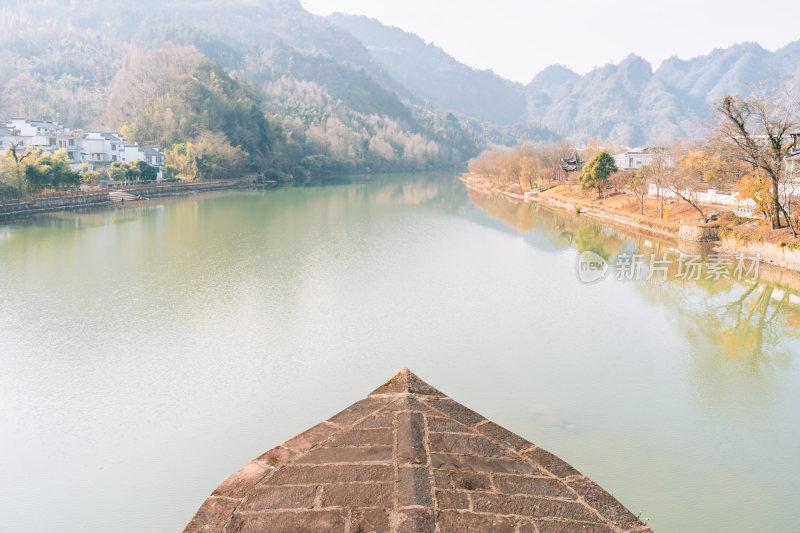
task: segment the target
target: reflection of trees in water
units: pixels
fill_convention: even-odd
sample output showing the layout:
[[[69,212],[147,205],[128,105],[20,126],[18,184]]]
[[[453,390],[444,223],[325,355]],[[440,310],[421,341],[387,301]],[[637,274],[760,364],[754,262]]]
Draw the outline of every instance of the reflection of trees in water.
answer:
[[[678,317],[681,328],[687,332],[687,337],[697,353],[720,362],[727,361],[739,362],[755,371],[762,366],[783,362],[790,353],[785,344],[786,337],[800,337],[800,297],[795,293],[759,281],[741,282],[729,280],[714,280],[689,281],[672,279],[666,283],[650,282],[640,283],[641,291],[652,301],[670,306]]]
[[[706,279],[705,273],[697,280],[678,279],[679,255],[673,247],[650,237],[623,234],[578,217],[560,214],[533,203],[513,202],[501,196],[469,191],[469,197],[478,207],[522,233],[535,232],[553,244],[553,249],[563,249],[574,246],[578,252],[589,250],[609,260],[623,252],[641,254],[645,269],[653,255],[660,260],[665,252],[670,262],[665,282],[655,280],[635,282],[642,293],[652,302],[672,308],[688,338],[698,353],[711,361],[736,361],[755,370],[762,366],[785,361],[790,354],[785,345],[787,338],[800,338],[800,291],[785,290],[766,282]],[[691,255],[709,252],[708,247],[687,251]]]
[[[624,240],[615,234],[605,232],[600,226],[594,225],[581,225],[574,233],[573,241],[579,253],[586,251],[590,251],[596,253],[608,261],[612,255],[620,253],[624,246]]]
[[[470,190],[468,195],[475,205],[488,213],[491,217],[499,220],[523,234],[533,232],[546,239],[553,249],[565,249],[575,245],[579,252],[590,250],[607,259],[612,255],[620,252],[624,246],[624,240],[621,236],[587,220],[557,213],[534,203],[513,202],[504,197]]]
[[[640,283],[641,290],[657,303],[668,307],[670,316],[677,320],[677,330],[683,331],[690,348],[688,375],[703,399],[716,405],[720,414],[734,408],[737,420],[747,411],[747,416],[758,417],[765,404],[770,402],[775,386],[775,378],[791,364],[795,339],[800,331],[800,306],[794,303],[796,295],[766,283],[754,281],[747,283],[719,281],[712,284],[680,281],[664,283]]]
[[[387,206],[408,205],[432,207],[437,210],[453,211],[468,205],[469,201],[464,193],[464,186],[452,173],[433,173],[419,174],[410,175],[402,174],[397,175],[373,176],[368,180],[356,186],[347,186],[346,190],[349,197],[354,198],[362,197],[375,206],[383,205]]]
[[[537,229],[539,221],[543,218],[537,213],[538,209],[537,204],[518,202],[512,202],[502,196],[489,194],[469,189],[468,193],[470,200],[478,207],[483,210],[493,218],[498,219],[521,233],[526,233]]]

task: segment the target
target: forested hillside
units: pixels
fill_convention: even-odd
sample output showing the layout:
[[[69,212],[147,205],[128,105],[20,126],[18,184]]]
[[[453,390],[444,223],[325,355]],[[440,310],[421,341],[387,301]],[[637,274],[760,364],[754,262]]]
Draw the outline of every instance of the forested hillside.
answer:
[[[308,13],[297,0],[143,0],[116,5],[103,1],[12,0],[0,6],[0,119],[16,116],[56,120],[82,128],[125,129],[134,141],[166,145],[208,141],[208,134],[223,135],[228,144],[246,153],[250,170],[267,166],[284,178],[356,171],[412,170],[460,165],[489,143],[515,145],[523,140],[555,141],[563,137],[581,146],[592,138],[629,146],[701,137],[706,131],[709,108],[727,93],[749,93],[748,85],[761,79],[800,75],[800,40],[772,53],[750,42],[688,60],[668,59],[655,72],[648,62],[633,54],[619,64],[604,65],[582,76],[562,66],[549,66],[525,86],[461,64],[439,48],[414,35],[363,17],[336,15],[324,18]]]
[[[221,134],[230,145],[246,153],[250,170],[269,168],[284,177],[356,171],[408,170],[459,165],[478,152],[478,134],[468,123],[439,108],[423,105],[375,65],[363,45],[354,37],[306,11],[296,0],[234,0],[223,3],[187,0],[144,0],[119,6],[96,0],[77,3],[45,0],[19,0],[0,8],[0,119],[15,116],[58,120],[75,127],[121,129],[135,141],[166,146],[208,140],[208,134]]]

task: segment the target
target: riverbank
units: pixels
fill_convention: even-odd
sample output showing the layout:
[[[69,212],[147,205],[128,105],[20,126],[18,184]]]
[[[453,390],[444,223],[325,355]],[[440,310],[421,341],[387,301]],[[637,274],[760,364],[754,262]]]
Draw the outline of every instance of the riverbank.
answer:
[[[780,233],[762,230],[751,220],[737,219],[730,213],[723,214],[718,221],[706,224],[697,221],[699,213],[684,202],[672,201],[664,204],[664,218],[659,217],[660,205],[655,199],[647,198],[643,210],[639,198],[629,195],[617,194],[601,199],[581,191],[577,185],[565,182],[536,193],[524,193],[519,187],[499,186],[491,181],[472,174],[465,174],[460,178],[467,188],[486,193],[499,194],[515,201],[536,202],[554,209],[589,217],[601,223],[615,225],[651,234],[656,237],[683,242],[690,241],[715,243],[715,251],[732,255],[760,256],[762,262],[785,269],[800,271],[800,240]]]
[[[167,183],[131,186],[112,190],[106,189],[97,192],[87,191],[80,193],[32,199],[27,201],[0,204],[0,223],[33,218],[55,212],[77,210],[91,208],[108,207],[124,199],[128,200],[141,198],[145,200],[158,197],[179,196],[222,190],[247,188],[253,185],[251,179],[247,178],[184,183]],[[120,198],[120,194],[125,195]]]
[[[91,193],[76,195],[32,199],[24,202],[12,202],[0,204],[0,223],[31,218],[51,212],[109,206],[113,203],[107,191],[103,193]]]

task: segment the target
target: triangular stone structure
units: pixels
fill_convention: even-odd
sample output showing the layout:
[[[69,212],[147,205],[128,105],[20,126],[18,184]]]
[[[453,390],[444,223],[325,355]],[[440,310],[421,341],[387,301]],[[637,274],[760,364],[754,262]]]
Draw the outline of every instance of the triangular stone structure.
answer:
[[[562,460],[447,397],[405,369],[359,402],[248,463],[222,483],[199,509],[183,533],[413,532],[428,533],[472,532],[537,533],[605,533],[650,530],[608,493]]]

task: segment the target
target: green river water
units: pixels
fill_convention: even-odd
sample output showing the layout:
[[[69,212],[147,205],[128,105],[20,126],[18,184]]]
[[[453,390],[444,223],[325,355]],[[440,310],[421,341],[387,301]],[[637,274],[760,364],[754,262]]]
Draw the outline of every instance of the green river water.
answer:
[[[25,223],[0,225],[0,504],[3,532],[179,532],[205,498],[226,476],[254,457],[357,401],[405,366],[451,397],[563,458],[605,488],[659,532],[779,532],[800,530],[796,513],[800,481],[800,293],[792,275],[762,268],[760,280],[680,279],[677,274],[678,252],[701,253],[640,235],[609,229],[575,216],[466,191],[454,174],[374,178],[366,183],[219,193],[147,201],[143,205],[81,213],[64,213]],[[577,256],[588,249],[606,259],[654,252],[672,262],[666,282],[618,280],[613,267],[606,278],[589,286],[577,276]]]

